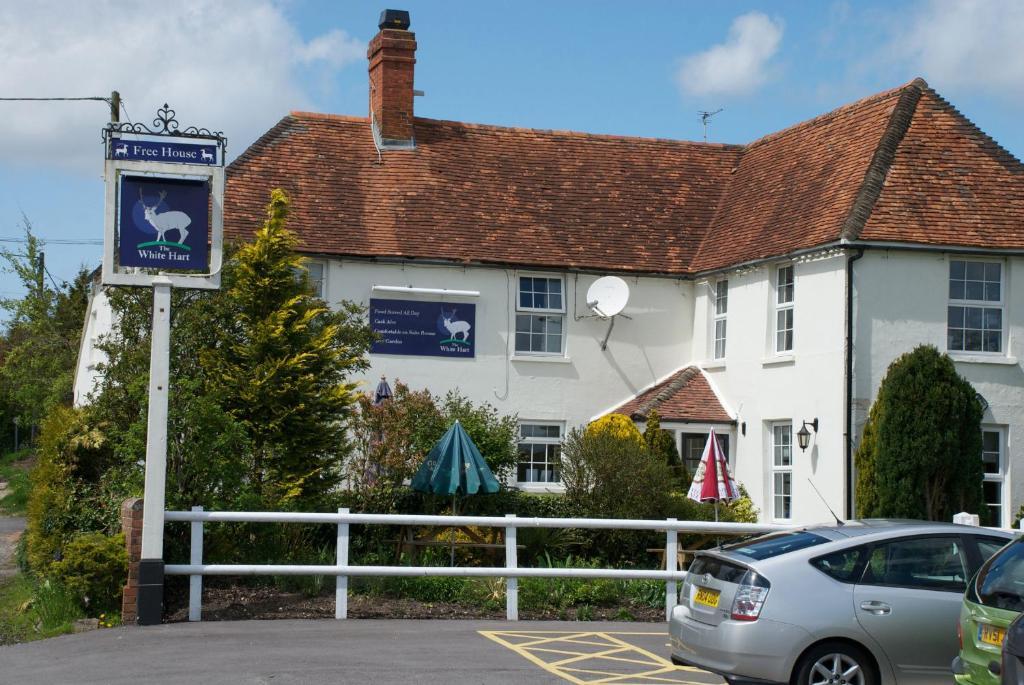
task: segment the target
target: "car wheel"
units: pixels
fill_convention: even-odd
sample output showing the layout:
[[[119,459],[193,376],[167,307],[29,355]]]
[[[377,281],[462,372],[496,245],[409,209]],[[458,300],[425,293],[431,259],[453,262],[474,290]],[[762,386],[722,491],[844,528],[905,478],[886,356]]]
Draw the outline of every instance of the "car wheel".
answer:
[[[862,649],[843,643],[823,643],[809,650],[801,659],[797,665],[792,685],[879,685],[871,659]]]

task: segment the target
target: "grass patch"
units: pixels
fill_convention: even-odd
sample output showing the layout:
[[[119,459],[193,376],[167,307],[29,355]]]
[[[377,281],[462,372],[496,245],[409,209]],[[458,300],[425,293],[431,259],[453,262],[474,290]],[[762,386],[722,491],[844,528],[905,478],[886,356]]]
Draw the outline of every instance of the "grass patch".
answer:
[[[11,578],[0,581],[0,645],[32,641],[72,632],[72,625],[75,620],[83,617],[83,613],[73,595],[60,585],[47,582],[38,584],[25,574],[18,574]]]

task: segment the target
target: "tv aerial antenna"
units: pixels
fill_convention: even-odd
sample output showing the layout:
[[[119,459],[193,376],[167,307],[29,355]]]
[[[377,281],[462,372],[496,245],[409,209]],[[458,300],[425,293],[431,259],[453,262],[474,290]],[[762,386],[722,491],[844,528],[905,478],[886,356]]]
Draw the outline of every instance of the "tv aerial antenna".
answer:
[[[700,114],[703,128],[703,139],[705,143],[708,142],[708,128],[710,119],[725,110],[724,108],[720,108],[714,111],[699,111],[698,114]]]
[[[605,336],[601,343],[601,349],[606,350],[608,341],[615,323],[615,317],[620,316],[629,317],[621,313],[628,302],[630,293],[628,284],[621,278],[614,276],[606,276],[598,279],[588,288],[586,299],[587,306],[592,310],[597,317],[610,322]]]

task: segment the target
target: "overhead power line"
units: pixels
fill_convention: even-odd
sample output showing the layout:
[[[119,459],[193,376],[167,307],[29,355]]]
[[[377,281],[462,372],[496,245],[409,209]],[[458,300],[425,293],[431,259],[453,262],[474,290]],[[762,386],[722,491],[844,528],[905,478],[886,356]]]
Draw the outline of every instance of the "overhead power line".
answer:
[[[110,102],[111,97],[93,96],[86,97],[0,97],[0,101],[97,101]]]
[[[48,239],[40,237],[38,239],[40,243],[51,245],[103,245],[103,239],[94,239],[90,240],[86,239],[81,240],[65,239]],[[0,243],[26,243],[26,238],[4,237],[0,237]]]
[[[108,103],[110,110],[111,122],[118,122],[121,108],[121,99],[118,91],[112,91],[110,96],[59,97],[0,97],[0,101],[11,102],[37,102],[98,101]]]

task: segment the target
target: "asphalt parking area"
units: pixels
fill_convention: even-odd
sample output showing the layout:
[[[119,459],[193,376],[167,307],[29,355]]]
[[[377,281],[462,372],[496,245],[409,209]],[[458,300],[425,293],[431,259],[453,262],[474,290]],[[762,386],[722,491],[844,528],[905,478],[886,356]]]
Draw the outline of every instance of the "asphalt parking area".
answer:
[[[0,685],[49,685],[68,683],[79,685],[196,685],[366,685],[449,685],[454,682],[481,685],[556,685],[568,683],[652,684],[681,683],[722,685],[722,680],[701,671],[673,666],[669,660],[667,627],[664,623],[580,622],[525,622],[449,620],[362,619],[358,620],[284,620],[177,623],[156,626],[107,629],[0,648]]]
[[[478,631],[483,636],[513,651],[545,671],[568,682],[580,684],[612,683],[619,684],[648,684],[673,683],[699,685],[723,683],[721,678],[695,668],[676,666],[667,658],[666,632],[490,630]]]

